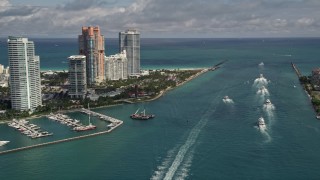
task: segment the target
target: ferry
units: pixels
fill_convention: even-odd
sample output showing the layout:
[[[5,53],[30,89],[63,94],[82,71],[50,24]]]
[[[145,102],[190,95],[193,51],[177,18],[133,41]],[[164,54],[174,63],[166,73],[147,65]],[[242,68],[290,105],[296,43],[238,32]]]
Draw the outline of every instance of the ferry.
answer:
[[[4,146],[4,145],[9,143],[11,141],[0,141],[0,146]]]
[[[266,128],[265,122],[263,118],[264,117],[260,117],[258,120],[258,126],[260,130],[265,130]]]
[[[151,119],[155,117],[155,115],[151,114],[150,115],[146,114],[145,115],[145,110],[139,113],[138,114],[139,108],[135,113],[130,115],[130,118],[140,120],[146,120]]]

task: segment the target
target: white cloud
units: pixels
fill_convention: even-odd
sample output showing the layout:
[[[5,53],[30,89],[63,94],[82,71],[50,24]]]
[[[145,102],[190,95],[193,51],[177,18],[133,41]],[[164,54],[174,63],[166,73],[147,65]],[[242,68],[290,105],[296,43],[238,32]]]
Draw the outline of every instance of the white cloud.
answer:
[[[103,33],[113,37],[117,37],[117,32],[133,27],[139,29],[143,35],[156,37],[159,31],[165,36],[175,34],[179,37],[179,32],[183,32],[184,37],[190,35],[194,36],[206,34],[208,37],[237,36],[263,36],[271,34],[274,36],[294,36],[302,32],[307,36],[320,36],[319,20],[320,14],[320,1],[316,0],[230,0],[199,0],[195,1],[189,0],[137,0],[125,6],[114,1],[92,0],[94,1],[80,0],[74,0],[65,4],[54,7],[18,6],[11,6],[8,0],[0,0],[0,21],[2,30],[0,36],[17,35],[24,34],[32,36],[61,36],[76,37],[81,31],[81,26],[95,25],[99,25]],[[305,27],[314,27],[309,32]]]

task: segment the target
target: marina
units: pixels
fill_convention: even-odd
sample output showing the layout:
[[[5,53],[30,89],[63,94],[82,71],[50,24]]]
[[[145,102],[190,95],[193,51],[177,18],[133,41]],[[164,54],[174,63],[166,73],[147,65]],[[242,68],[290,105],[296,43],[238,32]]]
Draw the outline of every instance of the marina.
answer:
[[[91,115],[99,117],[102,120],[110,122],[110,124],[106,126],[106,130],[89,134],[68,138],[63,139],[49,142],[22,147],[3,151],[0,151],[0,155],[3,154],[25,150],[34,148],[39,147],[66,142],[95,136],[109,133],[111,132],[118,127],[124,123],[120,120],[112,117],[91,111],[87,109],[82,109],[81,112],[85,113],[91,116]],[[63,124],[68,124],[69,121],[69,126],[73,126],[75,128],[84,128],[88,127],[81,124],[78,121],[70,119],[67,115],[61,114],[51,114],[47,116],[47,117],[51,119],[58,117],[57,116],[61,119],[55,121],[59,121]],[[29,121],[22,120],[21,122],[18,121],[19,125]],[[16,120],[15,119],[12,123],[16,126],[15,124],[17,124]],[[36,128],[36,125],[32,126],[32,127]],[[29,124],[27,125],[31,125],[33,124]],[[89,125],[90,126],[91,122]]]
[[[55,114],[51,113],[46,117],[52,120],[57,121],[68,126],[73,127],[72,130],[77,131],[82,131],[91,130],[96,128],[96,126],[92,125],[90,122],[90,116],[89,119],[89,125],[86,126],[80,123],[80,121],[76,119],[72,119],[68,116],[60,113]]]
[[[29,137],[33,139],[38,138],[49,136],[53,135],[53,133],[50,133],[46,131],[42,131],[39,126],[38,126],[34,124],[29,124],[29,121],[23,119],[21,120],[17,120],[13,119],[13,121],[9,123],[8,122],[8,126],[12,127]]]
[[[123,124],[123,121],[119,121],[116,125],[105,131],[103,131],[86,135],[78,136],[70,138],[63,139],[55,141],[43,143],[29,146],[18,148],[8,150],[0,152],[0,156],[2,154],[6,154],[8,153],[20,151],[30,149],[38,147],[41,147],[49,145],[56,144],[64,142],[68,142],[71,141],[95,136],[109,133],[113,131],[116,128]]]

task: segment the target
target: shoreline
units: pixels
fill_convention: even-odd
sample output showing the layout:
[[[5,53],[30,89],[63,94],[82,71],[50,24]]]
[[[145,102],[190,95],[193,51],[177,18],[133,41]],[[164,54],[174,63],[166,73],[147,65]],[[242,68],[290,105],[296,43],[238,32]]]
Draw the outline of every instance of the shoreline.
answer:
[[[209,68],[192,68],[188,69],[178,69],[181,70],[186,70],[184,71],[191,70],[201,70],[201,71],[189,77],[182,82],[177,84],[175,87],[168,87],[165,89],[160,91],[159,94],[152,98],[136,102],[128,100],[130,102],[133,104],[135,103],[150,102],[158,99],[162,97],[167,92],[174,89],[179,87],[192,80],[205,73],[209,71]],[[46,113],[44,114],[34,115],[29,117],[23,118],[21,119],[32,120],[33,120],[41,118],[45,116],[50,113]],[[96,107],[89,108],[92,109],[96,109],[105,108],[123,105],[125,103],[121,103],[117,104],[108,105]],[[60,113],[68,113],[75,112],[81,110],[78,108],[74,108],[76,109],[61,110]],[[11,122],[11,120],[3,120],[5,121],[0,121],[0,124],[5,124],[9,122]],[[57,71],[51,71],[54,72],[59,72]],[[44,72],[46,71],[42,71],[40,72]]]

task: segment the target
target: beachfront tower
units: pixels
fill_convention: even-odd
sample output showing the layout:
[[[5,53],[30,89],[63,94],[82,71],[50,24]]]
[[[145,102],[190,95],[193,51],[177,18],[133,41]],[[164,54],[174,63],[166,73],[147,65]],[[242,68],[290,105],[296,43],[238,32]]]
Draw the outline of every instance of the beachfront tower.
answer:
[[[127,79],[128,77],[127,69],[128,71],[127,65],[128,63],[126,55],[126,51],[125,50],[121,53],[117,54],[106,57],[105,56],[105,61],[106,79],[109,80],[114,80]]]
[[[9,81],[10,87],[11,99],[12,109],[21,111],[28,110],[32,112],[38,107],[42,105],[41,92],[40,66],[40,60],[39,56],[36,56],[35,53],[34,43],[26,38],[18,37],[14,37],[10,36],[8,39],[8,57],[10,69],[10,77]]]
[[[91,26],[87,27],[82,27],[82,35],[79,35],[79,54],[82,55],[86,56],[86,65],[87,81],[88,85],[92,85],[103,82],[104,81],[105,73],[104,59],[105,55],[104,41],[104,37],[105,36],[101,35],[99,27],[94,27]]]
[[[127,31],[119,33],[119,50],[120,54],[124,50],[126,51],[128,62],[128,75],[131,76],[139,75],[140,73],[140,33],[136,30],[127,30]]]
[[[69,72],[68,76],[69,82],[69,93],[68,93],[71,98],[84,98],[86,94],[87,90],[87,86],[86,69],[86,56],[82,55],[73,55],[68,58],[69,62]]]

